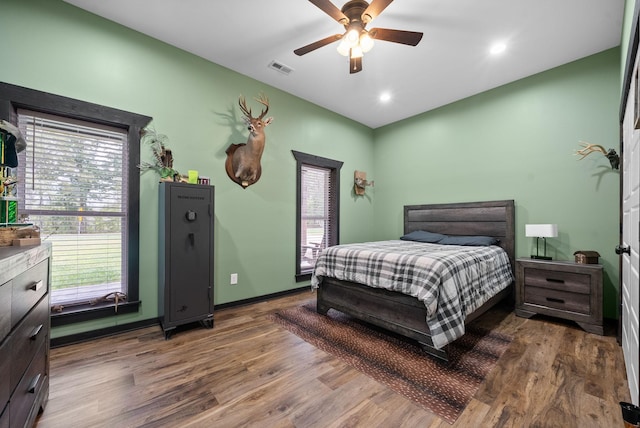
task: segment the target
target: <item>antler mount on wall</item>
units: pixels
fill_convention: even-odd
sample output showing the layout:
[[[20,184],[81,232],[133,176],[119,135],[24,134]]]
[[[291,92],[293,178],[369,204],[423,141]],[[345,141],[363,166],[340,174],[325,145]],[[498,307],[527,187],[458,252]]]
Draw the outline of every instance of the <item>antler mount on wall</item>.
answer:
[[[612,169],[619,169],[620,163],[620,158],[615,149],[606,149],[602,146],[597,144],[593,144],[584,142],[580,142],[582,149],[576,151],[575,154],[581,156],[579,160],[583,159],[590,154],[595,152],[600,153],[606,157],[609,161]]]
[[[340,10],[328,0],[308,0],[345,27],[345,33],[332,35],[295,50],[294,53],[301,56],[319,48],[339,40],[338,52],[345,56],[349,56],[349,70],[351,74],[356,73],[362,70],[362,56],[373,47],[373,40],[381,40],[415,46],[420,42],[424,33],[418,32],[380,28],[374,28],[366,31],[366,25],[378,16],[393,0],[373,0],[369,3],[363,0],[353,0],[346,2]]]

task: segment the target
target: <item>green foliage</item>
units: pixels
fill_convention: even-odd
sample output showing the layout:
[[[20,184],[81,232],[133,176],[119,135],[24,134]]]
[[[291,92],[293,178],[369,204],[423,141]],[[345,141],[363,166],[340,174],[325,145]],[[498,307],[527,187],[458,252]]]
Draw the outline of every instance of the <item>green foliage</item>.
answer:
[[[156,172],[162,178],[172,178],[175,176],[180,174],[177,170],[173,169],[173,163],[172,152],[167,147],[168,137],[164,134],[159,134],[152,128],[148,128],[143,131],[142,142],[150,147],[153,160],[150,162],[141,162],[138,166],[142,174],[150,170]]]

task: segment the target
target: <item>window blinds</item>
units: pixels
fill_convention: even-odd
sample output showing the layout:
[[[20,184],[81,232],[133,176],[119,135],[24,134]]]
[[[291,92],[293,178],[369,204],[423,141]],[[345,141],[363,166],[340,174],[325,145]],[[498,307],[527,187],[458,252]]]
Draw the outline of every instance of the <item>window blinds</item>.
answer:
[[[301,205],[301,252],[302,256],[301,265],[301,271],[311,270],[320,251],[328,246],[332,226],[331,215],[331,169],[313,166],[304,164],[301,169],[302,174],[301,187],[302,198]]]
[[[127,136],[125,131],[84,122],[27,111],[18,110],[19,126],[27,142],[27,148],[19,154],[18,178],[19,215],[40,227],[42,238],[52,243],[52,304],[84,304],[114,291],[126,292],[123,288],[126,283],[126,234],[128,166]]]

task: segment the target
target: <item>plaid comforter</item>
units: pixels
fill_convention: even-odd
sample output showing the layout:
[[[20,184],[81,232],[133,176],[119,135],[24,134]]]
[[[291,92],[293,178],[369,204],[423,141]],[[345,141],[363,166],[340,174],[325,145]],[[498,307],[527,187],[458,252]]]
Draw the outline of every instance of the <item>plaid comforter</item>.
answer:
[[[463,335],[465,331],[464,320],[468,315],[514,281],[507,253],[499,246],[479,247],[432,244],[398,240],[332,246],[323,251],[316,262],[311,281],[312,287],[317,288],[325,276],[404,293],[423,301],[427,309],[427,323],[430,329],[434,346],[439,349]]]

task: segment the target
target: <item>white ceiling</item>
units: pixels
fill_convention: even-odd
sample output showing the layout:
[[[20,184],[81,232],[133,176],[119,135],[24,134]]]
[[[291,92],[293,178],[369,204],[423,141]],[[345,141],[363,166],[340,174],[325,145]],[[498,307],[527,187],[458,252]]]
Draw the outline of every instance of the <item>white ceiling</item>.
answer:
[[[624,0],[396,0],[368,25],[368,29],[379,27],[424,32],[423,40],[415,47],[380,41],[363,57],[363,71],[355,74],[348,73],[348,59],[338,54],[334,43],[299,57],[292,50],[334,34],[345,32],[342,26],[307,0],[108,0],[64,0],[69,3],[165,42],[345,116],[372,128],[376,128],[616,46],[620,44]],[[489,55],[489,46],[498,41],[506,42],[508,48],[501,56]],[[267,67],[273,59],[293,69],[289,76]],[[385,91],[391,94],[391,100],[385,104],[379,101],[379,95]],[[339,9],[344,3],[334,3]]]

